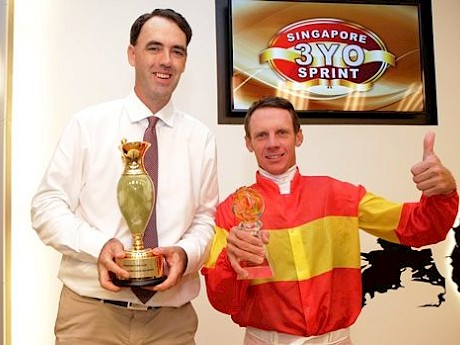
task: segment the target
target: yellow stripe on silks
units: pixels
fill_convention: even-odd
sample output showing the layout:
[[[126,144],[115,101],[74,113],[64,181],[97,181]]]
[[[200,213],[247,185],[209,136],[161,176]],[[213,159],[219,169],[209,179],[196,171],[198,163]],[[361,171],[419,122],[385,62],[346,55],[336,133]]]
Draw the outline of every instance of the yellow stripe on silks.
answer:
[[[335,268],[360,268],[360,252],[359,233],[357,229],[357,217],[330,216],[297,227],[280,230],[270,231],[269,245],[267,245],[268,259],[275,274],[273,278],[252,280],[251,284],[258,284],[270,281],[303,281],[330,271]]]
[[[373,235],[394,243],[400,243],[395,231],[398,226],[402,212],[403,204],[399,203],[391,202],[371,193],[366,193],[360,203],[359,222],[361,229]]]
[[[211,268],[214,267],[218,257],[222,251],[223,249],[227,247],[227,242],[228,232],[224,229],[217,226],[215,226],[214,231],[215,229],[215,233],[214,235],[212,244],[207,262],[203,265],[207,268]]]
[[[293,256],[297,277],[306,277],[310,276],[311,268],[308,261],[307,248],[304,246],[304,242],[302,239],[302,231],[298,231],[301,229],[289,229],[288,231],[290,243],[292,248],[292,252],[295,253]],[[308,247],[308,243],[305,243],[306,244]]]

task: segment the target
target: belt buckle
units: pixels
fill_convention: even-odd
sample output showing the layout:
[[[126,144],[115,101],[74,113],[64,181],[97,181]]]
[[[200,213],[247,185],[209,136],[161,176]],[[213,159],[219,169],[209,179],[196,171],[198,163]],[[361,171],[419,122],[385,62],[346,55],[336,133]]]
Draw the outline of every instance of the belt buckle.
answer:
[[[150,308],[149,307],[142,304],[135,303],[129,302],[128,303],[126,308],[130,310],[145,311],[146,311]]]

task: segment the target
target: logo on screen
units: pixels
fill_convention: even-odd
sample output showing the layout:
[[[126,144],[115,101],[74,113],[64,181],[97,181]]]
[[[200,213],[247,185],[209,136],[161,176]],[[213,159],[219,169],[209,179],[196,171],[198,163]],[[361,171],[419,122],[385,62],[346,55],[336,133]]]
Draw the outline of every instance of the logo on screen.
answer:
[[[267,48],[259,54],[259,63],[268,63],[272,69],[285,81],[285,85],[291,89],[321,96],[326,98],[349,94],[356,91],[363,92],[372,89],[373,85],[385,72],[391,66],[395,66],[395,56],[387,50],[384,43],[376,34],[357,24],[335,19],[324,18],[300,21],[289,25],[281,29],[270,41]]]

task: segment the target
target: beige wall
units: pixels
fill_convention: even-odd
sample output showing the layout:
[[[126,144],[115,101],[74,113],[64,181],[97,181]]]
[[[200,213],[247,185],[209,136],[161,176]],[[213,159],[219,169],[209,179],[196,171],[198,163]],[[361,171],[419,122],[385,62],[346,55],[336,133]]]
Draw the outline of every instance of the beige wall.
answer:
[[[1,12],[0,10],[0,197],[0,234],[3,234],[5,226],[4,219],[4,178],[5,174],[4,165],[4,149],[5,127],[5,121],[6,117],[5,108],[5,90],[6,80],[5,76],[6,66],[6,12],[6,3],[2,0],[0,3]],[[3,312],[0,316],[0,338],[3,334]],[[0,274],[3,279],[3,261],[3,255],[0,255]],[[4,294],[3,283],[0,292],[0,300],[3,300]],[[4,248],[3,236],[0,236],[0,248]]]
[[[9,280],[9,270],[5,269],[7,260],[4,259],[9,256],[8,232],[4,230],[9,229],[10,221],[10,205],[8,195],[10,194],[9,183],[10,174],[6,171],[9,170],[10,157],[7,153],[6,147],[8,147],[10,139],[10,121],[11,109],[9,100],[11,96],[11,49],[9,49],[12,42],[11,37],[12,19],[11,3],[2,0],[0,3],[0,197],[0,246],[1,250],[0,261],[0,274],[2,277],[2,284],[0,287],[0,297],[3,307],[3,311],[0,317],[0,337],[5,341],[6,339],[4,330],[9,326],[4,324],[7,319],[5,316],[9,311],[8,304],[4,302],[9,298],[6,287]]]
[[[237,187],[253,181],[255,163],[243,145],[243,131],[241,126],[217,126],[214,1],[210,0],[139,0],[135,1],[121,0],[41,0],[37,1],[15,0],[15,35],[12,166],[12,295],[12,344],[52,344],[54,319],[61,285],[56,277],[60,255],[40,242],[30,225],[29,211],[31,198],[54,149],[60,133],[72,113],[85,106],[128,94],[131,88],[134,74],[126,60],[129,26],[138,15],[155,7],[171,7],[184,14],[194,30],[187,67],[175,96],[178,105],[196,116],[210,127],[218,137],[219,173],[222,198]],[[435,130],[437,137],[435,149],[460,181],[460,156],[456,149],[460,147],[459,82],[460,74],[454,65],[460,53],[456,38],[460,36],[458,18],[460,3],[456,0],[434,0],[434,15],[439,117],[440,126],[304,126],[305,143],[298,153],[298,162],[304,174],[326,174],[355,183],[361,183],[373,191],[399,201],[418,198],[418,194],[411,182],[409,167],[421,158],[423,135],[428,130]],[[458,319],[460,301],[452,283],[448,281],[448,303],[437,309],[416,308],[427,292],[406,282],[409,287],[375,298],[365,309],[360,319],[352,329],[356,345],[411,344],[435,344],[452,345],[458,343]],[[242,330],[233,324],[228,316],[217,313],[210,307],[203,292],[195,302],[200,321],[197,343],[201,345],[232,345],[241,343]],[[440,260],[442,273],[448,277],[449,269],[444,255],[452,248],[452,238],[432,248]],[[375,240],[363,236],[363,248],[373,248]],[[28,295],[26,303],[19,302],[24,293]]]

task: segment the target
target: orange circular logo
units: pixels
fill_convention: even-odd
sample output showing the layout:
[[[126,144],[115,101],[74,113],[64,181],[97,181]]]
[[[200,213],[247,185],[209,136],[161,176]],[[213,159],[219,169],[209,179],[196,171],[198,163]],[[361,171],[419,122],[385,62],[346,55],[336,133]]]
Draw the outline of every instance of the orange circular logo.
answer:
[[[284,80],[290,82],[291,88],[302,89],[325,95],[334,95],[332,89],[336,89],[336,94],[347,93],[353,90],[366,91],[372,88],[372,83],[381,77],[388,67],[395,65],[395,56],[388,52],[383,41],[374,33],[357,24],[346,22],[341,20],[325,18],[305,20],[291,24],[281,29],[270,41],[267,48],[259,55],[260,63],[268,62],[271,68]]]

